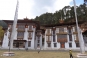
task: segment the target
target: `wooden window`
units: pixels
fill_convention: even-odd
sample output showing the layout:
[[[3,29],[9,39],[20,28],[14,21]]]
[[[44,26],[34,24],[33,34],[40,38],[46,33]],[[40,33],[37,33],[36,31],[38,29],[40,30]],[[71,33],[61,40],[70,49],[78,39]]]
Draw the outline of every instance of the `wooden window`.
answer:
[[[48,43],[48,47],[51,47],[51,43]]]
[[[51,36],[46,36],[46,41],[51,41]]]
[[[20,37],[24,37],[24,32],[18,32],[17,36]]]
[[[18,25],[18,29],[21,30],[25,30],[25,25]]]
[[[38,40],[38,43],[40,43],[40,40]]]
[[[59,28],[56,28],[56,33],[59,33]]]
[[[72,32],[71,33],[71,28],[68,28],[68,33],[71,34]]]
[[[37,46],[40,46],[40,44],[37,44]]]
[[[76,40],[76,38],[77,40],[76,35],[72,35],[74,36],[74,40]]]
[[[60,28],[59,29],[59,33],[62,32],[64,32],[64,28],[62,27]]]
[[[67,28],[65,26],[64,31],[65,32],[67,32]]]
[[[55,39],[55,30],[53,30],[53,42],[57,41]]]
[[[69,41],[72,41],[72,34],[69,34]]]
[[[76,47],[80,47],[78,42],[76,42]]]
[[[19,47],[19,42],[16,42],[16,47],[20,48]]]
[[[37,39],[40,40],[40,36],[38,36]]]
[[[75,33],[77,31],[77,27],[75,27]]]
[[[23,46],[23,42],[19,42],[19,46]]]
[[[37,35],[41,35],[41,32],[37,32]]]
[[[50,33],[50,29],[47,29],[47,33],[49,34]]]
[[[73,32],[75,32],[75,27],[73,27]]]
[[[67,38],[67,35],[62,35],[64,34],[60,35],[57,35],[57,39],[62,39]]]
[[[29,38],[32,38],[32,32],[29,32]]]
[[[13,45],[13,47],[16,47],[16,42],[14,40]]]
[[[32,30],[32,25],[29,25],[29,30]]]
[[[57,43],[54,43],[54,47],[57,47]]]
[[[69,43],[69,47],[72,47],[72,43]]]
[[[28,41],[28,47],[31,47],[31,41]]]

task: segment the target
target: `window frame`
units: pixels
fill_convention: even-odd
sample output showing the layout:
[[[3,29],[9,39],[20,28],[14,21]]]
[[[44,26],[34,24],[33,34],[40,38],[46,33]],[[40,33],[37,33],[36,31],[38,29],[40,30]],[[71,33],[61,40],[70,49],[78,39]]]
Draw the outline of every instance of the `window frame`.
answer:
[[[69,43],[69,47],[71,48],[72,47],[72,43]]]
[[[57,47],[57,43],[54,43],[54,47]]]
[[[31,41],[28,41],[28,47],[31,47]]]

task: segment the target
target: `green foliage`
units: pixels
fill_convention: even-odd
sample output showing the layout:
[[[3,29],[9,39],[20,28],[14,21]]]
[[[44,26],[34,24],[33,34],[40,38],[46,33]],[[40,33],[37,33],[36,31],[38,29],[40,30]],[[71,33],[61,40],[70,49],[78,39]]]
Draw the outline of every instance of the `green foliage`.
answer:
[[[67,22],[65,23],[75,21],[75,15],[74,10],[74,6],[70,7],[71,6],[65,6],[64,8],[60,10],[55,12],[56,13],[45,13],[41,15],[36,17],[35,20],[40,22],[41,25],[46,24],[55,24],[59,23],[59,21],[61,18],[64,19],[64,22]],[[81,4],[80,6],[76,6],[78,7],[76,8],[78,21],[87,21],[87,8],[85,3]],[[66,12],[66,16],[65,14]],[[65,12],[65,13],[64,14],[64,12]]]
[[[7,28],[8,27],[6,23],[4,21],[0,20],[0,26],[4,27],[2,28]]]
[[[2,30],[3,28],[4,27],[0,26],[0,39],[1,41],[4,35],[4,30]]]

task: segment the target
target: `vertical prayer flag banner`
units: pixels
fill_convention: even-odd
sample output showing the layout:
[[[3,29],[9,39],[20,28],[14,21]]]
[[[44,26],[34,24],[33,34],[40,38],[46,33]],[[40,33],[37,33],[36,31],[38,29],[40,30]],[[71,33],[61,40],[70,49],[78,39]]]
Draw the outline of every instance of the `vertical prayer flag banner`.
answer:
[[[18,16],[18,10],[19,6],[18,8],[19,4],[19,1],[17,0],[17,3],[15,12],[14,19],[13,23],[11,36],[10,41],[10,48],[13,48],[13,41],[16,29],[17,22]]]

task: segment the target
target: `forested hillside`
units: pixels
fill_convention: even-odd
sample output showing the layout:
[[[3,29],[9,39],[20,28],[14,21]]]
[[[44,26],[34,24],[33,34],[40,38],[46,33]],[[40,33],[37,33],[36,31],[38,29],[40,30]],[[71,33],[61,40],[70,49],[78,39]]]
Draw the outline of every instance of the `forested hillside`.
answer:
[[[45,13],[39,16],[36,16],[35,20],[37,21],[41,21],[40,22],[41,25],[46,24],[55,24],[59,23],[59,20],[62,19],[63,19],[65,23],[70,22],[71,22],[75,21],[74,8],[74,6],[65,6],[64,8],[60,10],[55,12],[56,13]],[[78,21],[87,21],[87,7],[86,2],[87,0],[84,2],[84,3],[76,7],[77,11],[76,9],[77,13]]]

